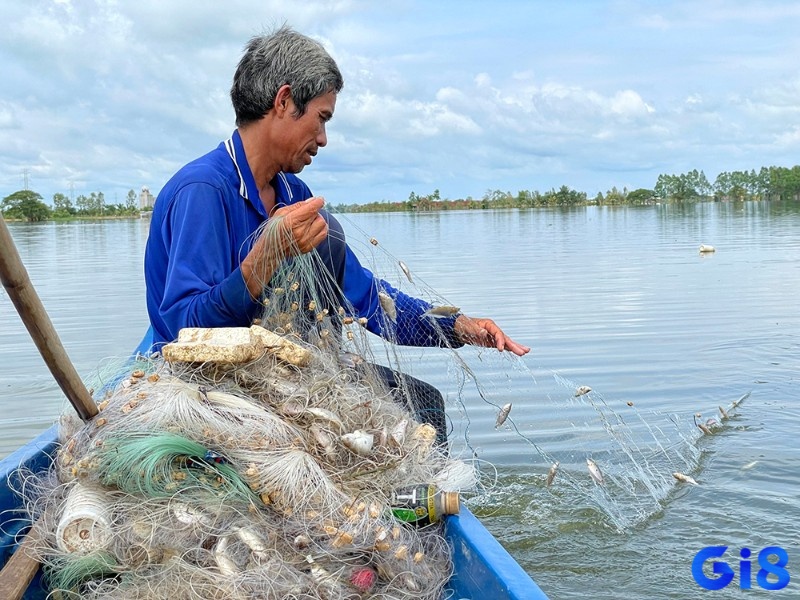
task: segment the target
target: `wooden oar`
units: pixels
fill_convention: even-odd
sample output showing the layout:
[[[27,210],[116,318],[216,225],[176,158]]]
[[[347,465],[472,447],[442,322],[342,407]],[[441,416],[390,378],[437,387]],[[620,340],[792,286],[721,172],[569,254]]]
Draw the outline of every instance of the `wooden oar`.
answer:
[[[50,371],[76,411],[85,422],[97,414],[98,410],[89,393],[71,362],[43,305],[32,284],[4,220],[0,214],[0,279]],[[0,598],[7,600],[19,600],[25,592],[39,567],[39,562],[30,554],[36,543],[35,535],[31,532],[19,546],[0,573]]]

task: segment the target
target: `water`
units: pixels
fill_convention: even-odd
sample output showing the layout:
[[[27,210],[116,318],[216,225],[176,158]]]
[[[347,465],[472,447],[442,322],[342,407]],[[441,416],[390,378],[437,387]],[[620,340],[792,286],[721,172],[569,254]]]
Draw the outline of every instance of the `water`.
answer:
[[[470,507],[552,598],[608,598],[690,598],[701,590],[691,578],[691,558],[706,545],[729,545],[728,561],[737,571],[738,549],[753,549],[753,591],[739,591],[738,579],[714,597],[740,597],[757,592],[755,554],[763,546],[778,545],[788,550],[793,583],[771,597],[800,596],[793,567],[800,553],[800,447],[794,442],[800,422],[800,316],[800,206],[777,203],[704,204],[684,206],[399,214],[342,215],[353,248],[368,262],[372,259],[370,237],[410,267],[415,278],[470,315],[495,318],[513,338],[534,348],[523,360],[465,348],[460,353],[482,387],[485,403],[472,381],[439,350],[411,350],[403,354],[410,370],[446,392],[456,451],[473,452],[497,469],[497,484],[481,496],[469,499]],[[88,378],[106,358],[122,355],[135,347],[146,327],[141,262],[148,222],[128,221],[9,226],[33,281],[78,372]],[[4,291],[0,296],[0,455],[6,454],[51,424],[65,404]],[[696,411],[708,416],[750,391],[736,416],[712,436],[699,437],[691,419]],[[651,449],[661,444],[685,457],[687,470],[701,486],[675,485]],[[646,478],[659,492],[617,486],[637,474],[626,451],[654,469]],[[598,460],[613,483],[604,490],[592,485],[585,470],[586,455]],[[539,451],[563,463],[552,488],[543,485],[549,464]],[[514,403],[507,426],[493,429],[498,405]],[[594,391],[586,397],[572,397],[576,385],[589,385]],[[700,243],[715,245],[715,254],[699,255]],[[608,419],[616,439],[602,426],[601,415]]]

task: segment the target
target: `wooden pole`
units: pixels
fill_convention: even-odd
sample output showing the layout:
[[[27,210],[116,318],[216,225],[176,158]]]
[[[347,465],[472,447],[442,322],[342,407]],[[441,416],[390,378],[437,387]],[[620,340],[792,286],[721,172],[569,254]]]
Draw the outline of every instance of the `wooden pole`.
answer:
[[[4,220],[0,213],[0,279],[46,364],[69,401],[83,420],[88,421],[98,413],[97,407],[70,360],[44,307],[32,284]],[[23,596],[39,567],[39,563],[31,554],[37,540],[34,527],[0,572],[0,598],[7,600],[18,600]]]
[[[50,371],[76,411],[84,421],[89,420],[97,414],[97,408],[89,393],[67,355],[55,329],[40,299],[32,285],[3,218],[0,215],[0,278],[7,292]]]

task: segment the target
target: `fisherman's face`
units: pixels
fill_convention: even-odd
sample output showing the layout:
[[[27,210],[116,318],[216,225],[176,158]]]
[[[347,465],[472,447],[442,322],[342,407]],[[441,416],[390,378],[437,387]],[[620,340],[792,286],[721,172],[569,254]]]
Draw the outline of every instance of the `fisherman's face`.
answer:
[[[329,92],[310,101],[304,114],[299,117],[290,116],[284,139],[286,151],[286,163],[283,167],[284,172],[299,173],[306,166],[310,164],[320,148],[327,144],[326,124],[333,117],[337,95],[333,92]],[[289,100],[291,104],[289,114],[292,115],[296,109],[293,102]]]

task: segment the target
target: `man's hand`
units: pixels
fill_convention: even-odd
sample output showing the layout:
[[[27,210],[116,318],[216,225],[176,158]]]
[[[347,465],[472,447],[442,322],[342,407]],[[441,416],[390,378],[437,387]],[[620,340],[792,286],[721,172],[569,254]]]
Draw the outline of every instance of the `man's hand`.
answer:
[[[491,348],[495,348],[499,351],[509,351],[518,356],[522,356],[531,351],[529,347],[519,344],[506,336],[498,325],[490,319],[482,318],[471,318],[464,315],[459,315],[455,322],[454,330],[459,339],[466,344]]]
[[[324,241],[328,233],[327,223],[319,213],[324,204],[324,198],[314,197],[307,200],[283,207],[275,211],[249,253],[242,262],[241,269],[244,280],[252,298],[256,300],[260,297],[264,287],[280,264],[286,258],[309,252]]]
[[[280,245],[284,253],[284,258],[295,255],[309,252],[324,241],[328,233],[328,225],[318,211],[324,206],[324,199],[320,197],[312,197],[307,200],[277,209],[271,218],[279,221],[281,239]]]

